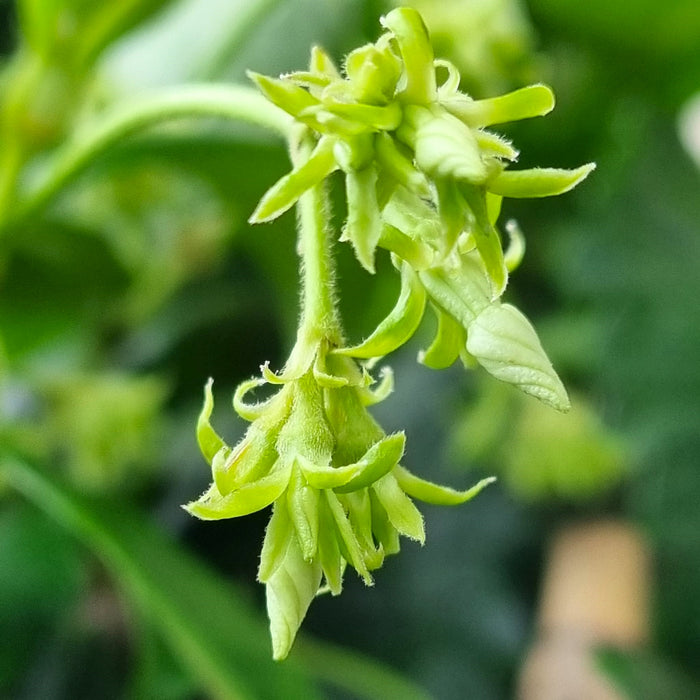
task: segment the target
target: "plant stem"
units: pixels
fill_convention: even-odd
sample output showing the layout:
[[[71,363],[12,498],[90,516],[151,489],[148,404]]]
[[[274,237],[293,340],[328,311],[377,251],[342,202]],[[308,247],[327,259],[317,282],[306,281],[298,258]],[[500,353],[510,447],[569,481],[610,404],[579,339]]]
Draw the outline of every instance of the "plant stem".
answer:
[[[164,122],[187,117],[213,117],[242,121],[272,129],[283,135],[288,135],[291,121],[288,116],[251,88],[231,85],[188,85],[166,90],[120,107],[100,120],[99,125],[88,131],[79,134],[56,155],[55,164],[42,184],[22,203],[9,223],[14,223],[38,211],[50,201],[68,184],[99,156],[127,137]]]
[[[299,335],[318,340],[324,339],[335,345],[341,344],[342,336],[342,326],[336,304],[335,289],[335,270],[334,259],[330,251],[329,218],[330,207],[325,187],[322,183],[315,186],[303,194],[298,201],[299,253],[302,259],[302,317]],[[292,141],[291,150],[292,162],[295,167],[303,163],[309,156],[314,147],[305,130],[300,136]]]

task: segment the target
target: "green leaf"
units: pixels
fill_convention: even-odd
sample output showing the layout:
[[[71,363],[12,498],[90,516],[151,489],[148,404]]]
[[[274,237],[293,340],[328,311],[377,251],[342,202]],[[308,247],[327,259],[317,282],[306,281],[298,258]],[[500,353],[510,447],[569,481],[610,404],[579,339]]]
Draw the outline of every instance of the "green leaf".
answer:
[[[595,662],[615,688],[624,693],[624,697],[630,700],[655,700],[659,698],[673,698],[673,700],[695,700],[700,693],[700,683],[683,669],[671,661],[646,650],[625,651],[611,647],[602,647],[594,651]]]
[[[313,599],[318,591],[321,579],[321,566],[317,561],[309,562],[304,559],[293,528],[289,528],[280,562],[266,582],[266,596],[273,652],[273,658],[278,661],[286,658],[290,651],[299,628]]]
[[[280,179],[265,193],[249,219],[249,223],[253,224],[271,221],[279,216],[293,206],[298,199],[304,192],[322,181],[335,170],[337,166],[333,152],[333,140],[329,138],[322,138],[317,145],[307,161]]]
[[[487,188],[492,193],[511,198],[535,198],[559,195],[571,190],[586,178],[596,167],[595,163],[589,163],[576,169],[571,170],[548,168],[538,168],[516,171],[505,171],[501,173],[487,184]]]
[[[247,483],[223,497],[214,484],[196,501],[183,506],[190,514],[204,520],[215,520],[242,516],[261,510],[269,505],[282,495],[289,482],[291,471],[291,464],[287,463],[278,466],[269,474],[253,482]]]
[[[11,484],[89,546],[102,561],[137,610],[153,624],[191,675],[198,681],[205,696],[224,700],[248,700],[319,696],[296,662],[280,667],[270,661],[266,629],[234,588],[219,579],[145,520],[134,513],[122,502],[91,499],[69,490],[41,471],[14,457],[4,456],[1,463],[2,472]]]
[[[569,401],[565,389],[545,353],[534,329],[526,317],[514,307],[508,304],[495,303],[482,311],[468,327],[467,349],[489,373],[498,379],[515,385],[523,391],[537,398],[558,410],[565,411],[569,409]]]
[[[395,477],[391,472],[373,484],[372,489],[385,510],[389,520],[398,532],[423,544],[425,540],[425,533],[423,519],[421,514],[413,503],[400,487]]]
[[[439,241],[439,249],[443,258],[451,252],[465,228],[466,220],[466,212],[463,199],[460,195],[457,181],[450,178],[442,178],[435,181],[438,210],[441,226],[441,235]]]
[[[372,533],[386,555],[397,554],[400,550],[400,540],[398,531],[390,520],[386,509],[381,502],[373,488],[368,488],[370,499],[371,514],[372,520]]]
[[[320,46],[313,46],[311,51],[310,66],[310,70],[314,73],[320,74],[326,76],[331,79],[337,79],[341,77],[339,72],[332,59]]]
[[[426,292],[418,277],[408,264],[403,264],[401,270],[401,289],[399,297],[395,306],[370,336],[359,345],[335,350],[334,353],[365,359],[384,356],[402,346],[412,337],[419,325],[425,308],[426,298]]]
[[[401,108],[397,102],[393,102],[385,106],[324,100],[322,108],[330,113],[353,122],[359,122],[365,125],[370,131],[393,131],[400,125],[403,116]]]
[[[399,465],[394,473],[400,487],[411,497],[435,505],[459,505],[467,502],[477,495],[487,486],[495,481],[495,477],[491,477],[480,480],[477,484],[465,491],[460,491],[419,478]]]
[[[266,429],[254,422],[248,429],[244,438],[232,449],[225,448],[218,453],[212,462],[212,472],[216,488],[221,496],[226,496],[236,489],[247,483],[256,481],[270,472],[277,459],[277,453],[275,447],[275,441],[279,428]]]
[[[548,86],[541,84],[535,84],[497,97],[480,100],[473,100],[463,97],[444,101],[444,106],[467,125],[473,128],[478,128],[495,124],[516,121],[528,118],[545,115],[553,109],[555,104],[554,94]]]

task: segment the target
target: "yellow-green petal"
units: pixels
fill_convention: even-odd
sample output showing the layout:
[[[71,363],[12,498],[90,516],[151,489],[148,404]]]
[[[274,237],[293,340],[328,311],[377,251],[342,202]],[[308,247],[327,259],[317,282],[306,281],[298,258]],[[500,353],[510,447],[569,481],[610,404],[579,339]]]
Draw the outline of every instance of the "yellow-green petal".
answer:
[[[357,171],[351,170],[346,173],[346,189],[348,212],[348,216],[341,240],[350,241],[358,260],[367,271],[373,274],[375,251],[382,232],[382,221],[377,199],[376,187],[377,175],[375,167],[371,166]]]
[[[393,474],[389,473],[372,485],[372,489],[386,512],[388,519],[398,532],[423,544],[425,540],[425,534],[423,517],[416,507],[399,485]]]
[[[328,490],[323,492],[328,504],[331,513],[334,519],[336,528],[340,538],[339,544],[341,549],[345,553],[348,563],[352,565],[367,585],[372,585],[373,581],[364,561],[363,553],[345,512],[341,503],[333,491]]]
[[[199,499],[184,506],[189,513],[203,520],[215,520],[243,516],[263,509],[279,498],[287,487],[290,477],[291,465],[286,466],[282,465],[268,475],[256,481],[245,484],[238,489],[222,497],[214,484]]]
[[[487,486],[495,481],[495,477],[490,477],[483,479],[467,490],[461,491],[425,480],[413,474],[399,465],[394,473],[398,483],[405,493],[412,497],[427,503],[446,506],[463,504],[470,500],[477,495]]]
[[[364,359],[383,356],[395,350],[407,342],[415,332],[419,325],[423,315],[426,301],[426,294],[424,288],[415,272],[405,263],[401,271],[401,291],[395,306],[369,337],[359,345],[335,350],[336,353]]]
[[[201,452],[210,465],[215,456],[223,449],[227,447],[223,440],[212,427],[209,420],[213,410],[214,405],[212,389],[213,382],[213,378],[209,378],[204,390],[204,403],[198,418],[196,430],[197,441]]]
[[[337,168],[333,150],[333,140],[327,137],[321,139],[307,161],[277,181],[263,196],[249,220],[251,224],[267,222],[276,218],[293,206],[301,195],[307,190],[321,182]]]
[[[313,559],[317,550],[319,525],[319,492],[307,484],[303,474],[296,465],[293,469],[287,494],[287,506],[290,518],[294,526],[302,553],[306,560]]]
[[[473,100],[465,96],[443,101],[444,106],[467,125],[475,128],[516,121],[547,114],[554,108],[555,102],[554,94],[548,86],[541,84],[535,84],[497,97],[480,100]]]
[[[585,179],[596,167],[595,163],[589,163],[575,169],[538,168],[516,171],[505,171],[489,182],[487,186],[490,192],[506,197],[515,198],[533,198],[553,196],[565,193],[572,189]]]
[[[418,356],[419,362],[433,369],[443,369],[452,365],[459,356],[460,352],[466,341],[466,330],[448,314],[433,305],[437,318],[437,329],[435,337],[431,344],[425,351],[421,351]]]
[[[346,493],[367,487],[381,478],[395,467],[403,455],[405,447],[405,434],[401,432],[385,437],[372,445],[358,462],[353,465],[358,468],[357,474],[344,485],[335,489],[339,493]]]
[[[303,457],[298,455],[296,461],[310,486],[317,489],[333,489],[343,486],[359,473],[360,467],[356,465],[350,465],[339,467],[317,465]]]
[[[305,616],[309,606],[318,591],[321,578],[321,566],[314,560],[309,562],[304,559],[293,529],[288,532],[285,552],[280,564],[266,582],[266,594],[267,610],[270,621],[270,629],[274,660],[281,660],[286,658],[292,646],[298,630]]]
[[[394,9],[381,19],[382,25],[391,31],[396,38],[403,59],[406,84],[400,95],[407,103],[422,104],[428,104],[436,100],[437,92],[433,62],[434,56],[427,29],[419,13],[415,9],[402,7]]]

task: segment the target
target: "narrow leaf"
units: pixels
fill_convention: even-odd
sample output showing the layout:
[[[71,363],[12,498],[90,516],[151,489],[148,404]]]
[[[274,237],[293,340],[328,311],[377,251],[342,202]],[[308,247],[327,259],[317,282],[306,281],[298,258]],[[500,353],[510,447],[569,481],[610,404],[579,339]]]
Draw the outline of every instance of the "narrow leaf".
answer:
[[[469,489],[464,491],[460,491],[419,478],[399,465],[394,473],[398,483],[405,493],[412,497],[427,503],[446,506],[451,505],[460,505],[470,500],[477,495],[487,486],[495,481],[495,477],[485,478]]]
[[[273,78],[250,71],[246,74],[258,87],[263,94],[274,104],[289,114],[297,118],[304,111],[319,104],[319,101],[303,88],[287,80]]]
[[[337,539],[337,533],[330,507],[326,498],[319,498],[319,505],[318,560],[321,566],[326,583],[332,595],[338,595],[342,592],[343,564]]]
[[[402,109],[396,101],[385,106],[343,102],[326,100],[323,104],[324,109],[331,113],[348,120],[365,123],[372,131],[394,131],[402,121]]]
[[[398,531],[395,526],[391,523],[386,509],[379,499],[374,489],[370,488],[368,492],[370,496],[371,513],[372,521],[372,532],[377,541],[386,555],[397,554],[400,550],[400,540]]]
[[[492,285],[491,298],[494,299],[500,297],[505,289],[508,279],[508,271],[506,266],[501,242],[497,231],[490,221],[484,189],[468,185],[463,185],[460,189],[475,218],[475,225],[471,230],[480,256]]]
[[[487,184],[488,190],[492,193],[511,198],[532,198],[552,196],[562,194],[569,191],[585,179],[596,167],[593,162],[572,170],[548,168],[538,168],[516,171],[504,171]]]
[[[344,506],[353,531],[362,550],[364,561],[369,571],[381,567],[384,559],[384,552],[381,546],[375,547],[372,531],[372,516],[371,501],[368,489],[362,489],[339,497]]]

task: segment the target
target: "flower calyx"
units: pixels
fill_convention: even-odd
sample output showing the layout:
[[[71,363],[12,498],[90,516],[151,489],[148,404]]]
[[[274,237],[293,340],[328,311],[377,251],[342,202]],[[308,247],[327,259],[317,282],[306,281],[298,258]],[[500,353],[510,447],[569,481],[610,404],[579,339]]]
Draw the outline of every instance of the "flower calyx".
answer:
[[[234,406],[239,415],[252,422],[240,442],[231,448],[216,432],[209,421],[213,410],[212,380],[208,381],[197,429],[199,447],[212,468],[212,484],[199,499],[184,508],[199,519],[212,520],[242,516],[272,506],[272,516],[266,529],[257,578],[265,585],[274,659],[286,658],[297,631],[314,596],[327,591],[334,595],[341,593],[344,571],[349,564],[369,586],[373,583],[371,572],[380,567],[385,557],[400,551],[400,535],[424,543],[425,537],[423,518],[411,498],[452,506],[470,499],[492,480],[486,479],[463,493],[420,479],[400,465],[406,440],[402,432],[386,435],[367,411],[367,406],[385,398],[392,389],[392,374],[386,370],[376,388],[368,372],[349,357],[332,354],[326,341],[319,341],[315,347],[306,346],[305,362],[298,362],[302,351],[292,352],[298,363],[290,362],[282,373],[276,375],[264,364],[261,377],[242,383],[234,394]],[[263,385],[278,386],[277,392],[262,402],[246,402],[246,394]]]

